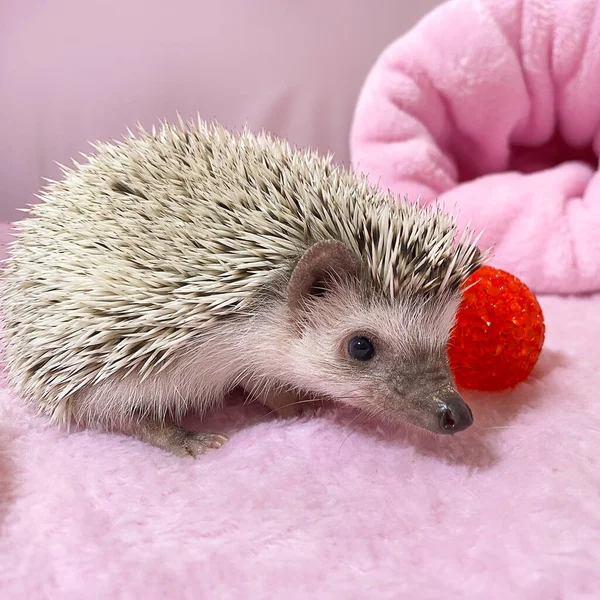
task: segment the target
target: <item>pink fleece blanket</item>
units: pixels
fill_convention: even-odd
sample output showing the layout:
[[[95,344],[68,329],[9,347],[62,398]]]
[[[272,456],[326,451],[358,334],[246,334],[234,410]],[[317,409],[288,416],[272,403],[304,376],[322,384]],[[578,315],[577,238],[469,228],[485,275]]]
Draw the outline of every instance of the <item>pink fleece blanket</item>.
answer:
[[[598,173],[598,154],[600,150],[600,13],[598,0],[457,0],[441,5],[405,36],[393,43],[378,59],[366,81],[357,106],[351,138],[352,164],[383,186],[427,203],[437,198],[452,210],[460,210],[460,221],[485,230],[482,243],[495,246],[494,263],[518,275],[539,292],[566,293],[600,291],[600,177]]]
[[[0,598],[13,600],[226,599],[355,599],[434,600],[449,598],[465,600],[597,600],[600,558],[600,425],[597,342],[600,337],[600,297],[591,298],[541,298],[547,321],[547,344],[532,379],[509,394],[468,396],[476,425],[454,438],[437,437],[401,427],[394,431],[361,422],[353,413],[330,409],[314,417],[280,422],[258,407],[231,406],[215,425],[233,437],[223,448],[196,459],[180,459],[126,437],[88,431],[67,436],[34,416],[0,383]]]

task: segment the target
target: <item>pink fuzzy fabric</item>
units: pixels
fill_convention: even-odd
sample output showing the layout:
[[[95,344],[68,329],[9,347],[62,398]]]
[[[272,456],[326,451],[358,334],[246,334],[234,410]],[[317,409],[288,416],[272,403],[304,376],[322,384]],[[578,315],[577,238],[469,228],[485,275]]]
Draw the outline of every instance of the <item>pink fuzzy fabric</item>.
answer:
[[[180,459],[126,437],[89,431],[66,436],[33,415],[0,383],[0,597],[12,600],[51,599],[218,599],[327,598],[574,600],[598,598],[598,567],[600,563],[600,425],[597,342],[600,337],[600,298],[543,298],[548,328],[547,344],[532,379],[510,394],[468,396],[477,421],[471,429],[452,438],[430,436],[413,429],[379,429],[342,410],[324,409],[320,415],[287,421],[276,420],[260,407],[231,406],[224,415],[210,420],[215,429],[233,434],[230,443],[195,460]]]
[[[450,209],[459,209],[462,225],[469,221],[476,230],[486,229],[481,243],[495,246],[495,264],[516,274],[539,292],[562,293],[600,291],[600,176],[597,171],[600,146],[600,15],[599,0],[455,0],[439,6],[406,35],[391,45],[378,59],[366,81],[357,106],[351,138],[352,160],[356,169],[367,173],[371,179],[399,194],[420,195],[425,204],[437,197]]]

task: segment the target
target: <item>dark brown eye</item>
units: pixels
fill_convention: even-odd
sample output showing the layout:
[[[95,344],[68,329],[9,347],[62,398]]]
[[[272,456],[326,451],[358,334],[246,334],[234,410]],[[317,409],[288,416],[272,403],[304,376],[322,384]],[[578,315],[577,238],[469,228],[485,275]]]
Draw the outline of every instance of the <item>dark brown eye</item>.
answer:
[[[351,339],[348,345],[348,351],[351,357],[360,361],[367,361],[372,359],[375,354],[375,349],[371,341],[367,338],[363,336],[359,336]]]

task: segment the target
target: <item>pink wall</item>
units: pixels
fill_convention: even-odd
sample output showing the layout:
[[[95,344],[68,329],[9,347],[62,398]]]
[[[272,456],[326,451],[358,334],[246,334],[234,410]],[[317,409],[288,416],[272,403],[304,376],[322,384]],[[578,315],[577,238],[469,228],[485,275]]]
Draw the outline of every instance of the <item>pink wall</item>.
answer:
[[[348,161],[348,132],[354,104],[363,78],[381,49],[438,2],[405,0],[304,0],[300,2],[269,0],[227,0],[209,2],[201,0],[51,0],[0,0],[0,179],[1,185],[0,220],[14,219],[20,214],[14,209],[31,202],[44,177],[60,176],[54,161],[66,163],[81,151],[89,151],[88,140],[118,137],[139,119],[146,126],[162,118],[173,119],[178,110],[185,118],[199,112],[205,118],[215,118],[232,128],[248,122],[253,129],[266,128],[299,144],[333,151],[341,162]]]

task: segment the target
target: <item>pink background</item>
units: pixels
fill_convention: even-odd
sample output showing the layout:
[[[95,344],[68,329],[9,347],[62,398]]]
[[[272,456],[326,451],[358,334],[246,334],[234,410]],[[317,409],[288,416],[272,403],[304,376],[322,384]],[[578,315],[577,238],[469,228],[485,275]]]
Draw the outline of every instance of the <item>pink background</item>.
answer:
[[[43,177],[58,178],[59,170],[54,161],[65,164],[79,153],[89,151],[88,141],[118,137],[139,120],[147,126],[161,119],[174,120],[177,111],[186,118],[199,112],[204,119],[216,119],[235,129],[247,122],[253,129],[265,128],[300,145],[334,152],[339,161],[347,163],[349,128],[358,93],[366,73],[384,47],[439,2],[399,0],[303,0],[299,2],[268,0],[225,0],[218,2],[183,0],[96,0],[91,2],[78,0],[1,0],[0,7],[0,179],[2,186],[0,221],[19,217],[15,209],[33,201]]]

